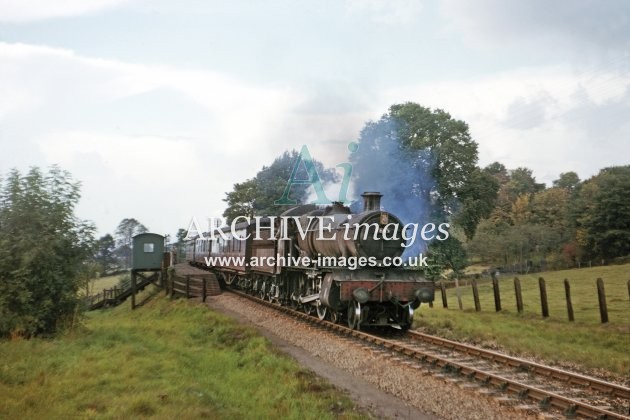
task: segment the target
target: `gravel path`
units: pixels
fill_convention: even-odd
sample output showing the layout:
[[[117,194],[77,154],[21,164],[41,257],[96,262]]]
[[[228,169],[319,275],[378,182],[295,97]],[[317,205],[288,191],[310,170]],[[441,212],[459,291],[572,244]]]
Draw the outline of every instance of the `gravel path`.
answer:
[[[536,415],[501,404],[502,399],[480,393],[464,381],[460,387],[450,378],[428,373],[426,369],[413,367],[400,359],[386,355],[348,339],[344,339],[298,321],[278,312],[232,294],[225,293],[220,296],[208,298],[207,304],[212,308],[255,326],[277,346],[294,357],[302,364],[339,387],[345,389],[358,404],[382,418],[428,418],[481,419],[536,418]]]

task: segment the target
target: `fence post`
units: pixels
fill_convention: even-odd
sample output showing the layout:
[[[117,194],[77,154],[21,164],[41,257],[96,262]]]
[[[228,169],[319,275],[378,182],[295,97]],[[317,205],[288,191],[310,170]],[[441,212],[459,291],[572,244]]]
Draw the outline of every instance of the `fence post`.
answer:
[[[501,311],[501,303],[499,285],[498,279],[495,274],[492,277],[493,290],[495,307],[495,311],[497,312]]]
[[[570,289],[570,285],[568,279],[564,279],[565,294],[566,298],[568,317],[569,321],[573,322],[574,320],[574,313],[571,298]]]
[[[539,277],[539,285],[540,295],[541,301],[542,315],[545,318],[549,317],[549,313],[547,297],[546,286],[545,281],[543,277]]]
[[[174,285],[175,283],[175,279],[176,277],[174,273],[170,276],[170,296],[172,299],[175,293]]]
[[[203,283],[202,284],[202,302],[206,302],[206,292],[207,284],[206,286],[207,278],[205,275],[202,278]]]
[[[461,291],[459,287],[459,281],[456,277],[455,282],[456,290],[456,294],[458,302],[459,309],[462,310],[463,310],[463,305],[461,295]]]
[[[514,285],[516,301],[517,311],[519,313],[523,313],[523,304],[520,280],[517,276],[514,279]]]
[[[630,299],[630,280],[628,280],[627,285],[628,289],[629,301]]]
[[[136,294],[137,290],[136,289],[136,274],[135,270],[131,270],[131,309],[134,310],[136,306]]]
[[[190,275],[186,275],[186,298],[188,299],[190,296]]]
[[[443,281],[440,281],[440,287],[442,299],[443,308],[448,308],[445,286]]]
[[[606,300],[603,280],[600,278],[598,278],[596,284],[597,282],[597,288],[599,304],[601,323],[608,323],[608,316]]]
[[[478,313],[481,309],[478,290],[476,280],[473,279],[471,283],[472,284],[472,288],[474,301],[475,309]]]

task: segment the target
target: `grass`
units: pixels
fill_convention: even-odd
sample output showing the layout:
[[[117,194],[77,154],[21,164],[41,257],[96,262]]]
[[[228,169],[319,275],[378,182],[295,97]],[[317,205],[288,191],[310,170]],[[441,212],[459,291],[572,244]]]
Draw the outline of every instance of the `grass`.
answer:
[[[103,291],[103,289],[111,289],[117,286],[122,278],[125,277],[125,274],[116,274],[118,275],[113,275],[94,278],[90,280],[90,295],[99,293]],[[81,287],[78,291],[78,296],[85,296],[86,292],[85,287]]]
[[[630,264],[583,269],[565,270],[533,275],[519,276],[525,309],[521,315],[516,311],[513,277],[501,276],[500,281],[501,300],[503,311],[495,313],[492,286],[490,281],[478,281],[482,312],[475,312],[471,286],[460,286],[464,310],[459,310],[455,289],[447,289],[448,309],[442,308],[441,295],[437,290],[434,308],[422,307],[416,317],[416,326],[427,331],[449,337],[502,348],[516,354],[540,357],[550,362],[565,364],[578,364],[589,369],[602,369],[617,376],[630,378],[630,306],[627,283],[630,278]],[[609,317],[609,322],[603,325],[600,321],[596,284],[597,277],[604,279]],[[550,317],[542,319],[538,279],[541,275],[546,281]],[[575,318],[575,322],[568,321],[563,280],[569,279]]]
[[[202,306],[181,300],[172,301],[160,295],[133,312],[126,303],[112,310],[89,313],[84,325],[79,329],[52,340],[38,339],[0,342],[0,418],[129,418],[144,417],[167,418],[268,418],[275,417],[298,418],[354,418],[366,415],[356,411],[351,401],[333,387],[273,349],[266,340],[249,328],[237,325],[233,321]]]
[[[107,276],[97,278],[92,280],[92,284],[91,285],[95,293],[101,292],[104,289],[110,289],[117,286],[122,278],[125,277],[125,274],[119,274],[115,275]]]

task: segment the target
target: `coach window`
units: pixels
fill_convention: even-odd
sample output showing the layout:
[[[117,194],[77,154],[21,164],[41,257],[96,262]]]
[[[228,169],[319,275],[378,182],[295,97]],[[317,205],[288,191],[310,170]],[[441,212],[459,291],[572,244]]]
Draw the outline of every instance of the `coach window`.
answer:
[[[154,244],[152,243],[145,243],[144,246],[144,252],[147,253],[153,253],[154,251]]]

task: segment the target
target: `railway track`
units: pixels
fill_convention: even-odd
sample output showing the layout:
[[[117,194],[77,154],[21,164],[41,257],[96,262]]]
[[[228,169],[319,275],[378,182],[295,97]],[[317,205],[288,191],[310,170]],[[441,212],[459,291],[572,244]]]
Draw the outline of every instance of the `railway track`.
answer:
[[[480,385],[507,394],[516,401],[527,401],[536,403],[539,407],[555,409],[569,417],[575,417],[605,419],[630,419],[630,388],[576,373],[559,369],[485,349],[413,331],[385,337],[351,329],[343,325],[325,320],[285,306],[281,306],[237,290],[227,289],[231,292],[345,337],[349,337],[367,344],[376,350],[392,353],[412,364],[421,364],[441,373],[450,374],[455,380],[468,379],[470,383]]]

